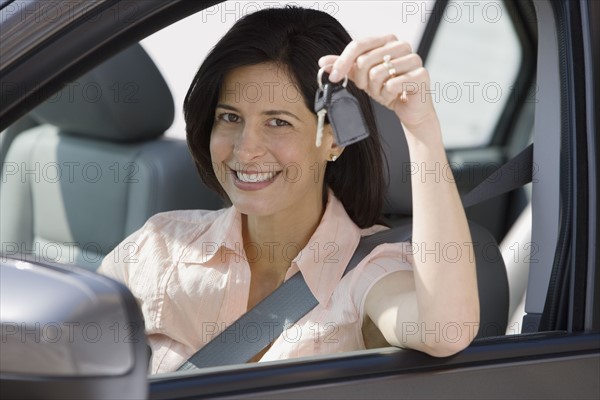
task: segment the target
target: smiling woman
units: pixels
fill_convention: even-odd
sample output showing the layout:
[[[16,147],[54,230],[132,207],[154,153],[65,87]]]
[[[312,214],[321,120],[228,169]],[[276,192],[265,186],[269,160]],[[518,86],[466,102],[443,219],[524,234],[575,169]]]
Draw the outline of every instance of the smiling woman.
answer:
[[[317,126],[313,112],[307,108],[303,101],[289,101],[284,88],[294,84],[283,69],[271,62],[236,68],[226,76],[216,110],[216,117],[210,138],[210,154],[215,174],[228,198],[242,214],[263,217],[271,215],[273,225],[286,229],[290,226],[300,227],[308,224],[309,230],[317,226],[321,215],[314,212],[323,206],[323,178],[325,167],[322,161],[342,153],[332,142],[332,136],[328,134],[326,144],[315,150],[314,137]],[[256,84],[264,94],[254,100],[237,96],[234,87],[245,87]],[[271,95],[266,95],[270,85],[273,89]],[[279,216],[287,215],[286,221],[280,220]],[[312,170],[316,173],[307,173]]]
[[[203,180],[233,205],[221,211],[175,211],[157,214],[120,246],[135,244],[134,263],[119,262],[109,254],[99,271],[126,283],[142,306],[152,352],[151,373],[175,370],[198,350],[299,271],[318,305],[247,361],[263,361],[362,349],[380,342],[420,350],[436,356],[446,356],[462,350],[474,339],[479,319],[479,305],[474,260],[470,256],[471,236],[453,180],[413,179],[414,217],[413,241],[431,247],[457,246],[459,255],[450,260],[416,252],[409,243],[388,243],[375,247],[350,273],[343,274],[361,238],[386,229],[378,222],[382,212],[384,189],[382,150],[369,97],[393,111],[402,123],[412,160],[430,168],[447,164],[439,124],[428,91],[429,77],[420,60],[408,44],[391,35],[353,41],[338,21],[324,12],[294,7],[259,11],[240,19],[207,56],[194,78],[184,104],[188,145]],[[330,71],[330,85],[348,76],[348,91],[356,97],[370,135],[365,139],[342,148],[336,143],[333,124],[326,121],[321,145],[317,145],[317,119],[313,108],[319,68]],[[414,332],[446,331],[451,325],[453,335],[421,335]]]

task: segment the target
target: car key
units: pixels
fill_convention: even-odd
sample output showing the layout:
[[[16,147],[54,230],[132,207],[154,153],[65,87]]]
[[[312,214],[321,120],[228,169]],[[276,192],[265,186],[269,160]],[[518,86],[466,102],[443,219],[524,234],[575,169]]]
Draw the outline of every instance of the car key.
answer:
[[[318,89],[315,96],[315,104],[314,109],[317,114],[317,128],[316,143],[316,147],[320,147],[322,142],[323,130],[327,113],[328,104],[331,99],[332,84],[328,83]]]
[[[318,115],[316,145],[318,148],[322,142],[323,129],[325,122],[325,118],[327,115],[332,126],[336,143],[343,147],[366,138],[369,134],[368,128],[365,121],[357,99],[350,93],[346,90],[347,80],[347,76],[342,85],[337,85],[329,82],[324,85],[320,82],[324,68],[321,68],[318,76],[319,88],[316,93],[314,110]]]

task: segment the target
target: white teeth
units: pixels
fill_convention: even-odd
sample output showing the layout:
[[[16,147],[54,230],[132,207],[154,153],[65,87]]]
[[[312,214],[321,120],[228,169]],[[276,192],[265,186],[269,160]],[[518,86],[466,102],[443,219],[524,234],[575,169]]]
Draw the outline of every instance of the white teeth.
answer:
[[[240,171],[236,171],[236,175],[239,180],[243,182],[256,183],[266,181],[273,178],[276,174],[276,172],[260,173],[251,173],[253,174],[244,173]]]

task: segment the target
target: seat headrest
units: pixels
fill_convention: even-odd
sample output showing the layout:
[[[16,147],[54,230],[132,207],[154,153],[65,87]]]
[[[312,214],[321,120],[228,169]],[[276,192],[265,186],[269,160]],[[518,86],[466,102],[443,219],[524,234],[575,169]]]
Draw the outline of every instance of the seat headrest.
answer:
[[[391,214],[412,215],[412,201],[411,176],[415,171],[415,167],[411,163],[407,143],[402,126],[398,118],[394,112],[374,101],[371,101],[383,148],[384,153],[387,164],[387,170],[385,171],[386,183],[387,188],[383,210],[384,213]]]
[[[149,56],[138,43],[111,58],[66,86],[32,111],[31,115],[40,122],[56,126],[62,131],[78,135],[114,141],[133,141],[153,139],[161,135],[171,126],[174,116],[174,101],[167,85],[159,71]]]

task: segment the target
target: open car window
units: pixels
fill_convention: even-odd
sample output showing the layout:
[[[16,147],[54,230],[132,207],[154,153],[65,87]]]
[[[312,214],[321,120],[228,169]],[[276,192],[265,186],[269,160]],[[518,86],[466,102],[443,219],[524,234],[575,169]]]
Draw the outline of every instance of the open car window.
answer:
[[[435,2],[368,2],[370,11],[383,17],[375,23],[365,21],[361,12],[366,4],[362,2],[341,2],[299,3],[329,13],[339,19],[354,37],[364,37],[391,31],[401,39],[409,42],[414,49],[418,49],[425,29],[431,18],[435,18],[438,28],[428,53],[426,65],[433,77],[432,90],[443,127],[444,138],[448,149],[455,150],[451,157],[460,189],[465,192],[473,188],[483,178],[507,160],[505,146],[523,136],[529,137],[533,116],[530,109],[517,111],[511,118],[522,117],[527,128],[498,135],[504,137],[501,148],[492,148],[492,139],[508,103],[515,100],[515,87],[524,70],[522,54],[525,47],[517,35],[516,23],[503,3],[498,1],[491,5],[450,2],[441,14],[435,14]],[[141,44],[157,65],[173,93],[176,110],[174,122],[165,135],[176,138],[183,138],[185,134],[181,105],[189,84],[205,55],[237,19],[248,13],[269,6],[268,2],[219,4],[188,17],[142,40]],[[509,221],[519,215],[526,205],[527,196],[512,207],[483,206],[470,217],[492,231],[500,242],[512,225]],[[521,289],[519,300],[523,298],[527,279],[526,274],[520,273],[517,278]],[[185,40],[194,51],[183,51],[181,47],[171,44]],[[512,198],[505,196],[500,200],[505,204],[511,202]],[[471,149],[490,149],[479,153],[469,153]],[[518,259],[527,259],[523,249]],[[197,42],[190,38],[203,38]],[[277,5],[297,4],[292,2]],[[513,324],[512,333],[517,330]],[[508,252],[502,256],[510,257]]]
[[[226,2],[205,9],[174,23],[143,39],[140,43],[156,65],[174,99],[174,122],[165,130],[165,136],[181,142],[186,136],[182,110],[183,100],[192,79],[207,53],[237,20],[247,14],[264,8],[297,4],[327,12],[337,18],[355,38],[365,37],[391,32],[401,40],[408,41],[415,50],[419,48],[424,31],[431,18],[435,19],[437,32],[429,50],[426,66],[430,68],[433,78],[431,91],[443,125],[443,131],[448,147],[479,148],[490,144],[491,136],[510,95],[510,89],[519,70],[521,47],[516,37],[514,23],[502,3],[493,8],[450,2],[442,13],[436,13],[435,1],[411,2],[376,1],[372,2],[341,1],[337,2]],[[117,162],[104,165],[93,161],[86,163],[80,160],[63,159],[60,163],[50,162],[40,166],[39,173],[41,180],[52,184],[71,177],[63,172],[79,174],[84,183],[96,188],[108,179],[112,185],[143,184],[145,175],[142,162]],[[67,85],[67,89],[51,96],[47,103],[63,102],[66,96],[80,96],[89,105],[98,103],[97,107],[102,107],[100,100],[109,96],[116,107],[145,102],[137,81],[133,79],[110,86],[109,91],[104,90],[95,82],[74,81]],[[40,253],[45,261],[72,263],[95,269],[106,252],[111,250],[105,243],[87,242],[80,244],[80,250],[57,240],[40,243]],[[482,157],[465,161],[468,166],[475,165],[477,174],[489,173],[489,164],[496,166],[504,159],[498,159],[495,153],[483,153]],[[460,188],[465,191],[475,186],[472,170],[463,171],[455,170]],[[487,219],[476,221],[489,228],[495,221],[489,222],[490,214],[496,219],[505,219],[508,211],[491,213],[486,209]],[[365,22],[363,11],[367,4],[372,14],[381,15],[380,19]],[[31,125],[21,122],[25,131],[45,121],[34,114]],[[21,174],[20,167],[10,162],[8,175]],[[139,220],[136,225],[126,227],[126,233],[130,234],[142,225],[143,220]],[[493,49],[489,47],[490,37],[495,40]],[[505,230],[497,232],[499,241]],[[464,159],[455,165],[466,165]],[[490,98],[490,91],[495,91],[494,98]],[[505,61],[501,66],[498,59]],[[72,169],[65,170],[65,164]]]

